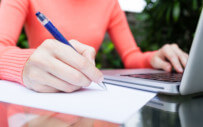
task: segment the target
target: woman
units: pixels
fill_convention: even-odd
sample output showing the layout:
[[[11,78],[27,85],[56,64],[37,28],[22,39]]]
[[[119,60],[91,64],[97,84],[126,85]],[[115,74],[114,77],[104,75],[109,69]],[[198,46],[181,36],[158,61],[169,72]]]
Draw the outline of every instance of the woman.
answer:
[[[79,89],[82,87],[90,85],[91,81],[99,83],[103,80],[102,74],[95,66],[94,60],[95,56],[95,51],[98,51],[106,32],[108,32],[126,68],[152,68],[163,69],[166,71],[170,71],[174,67],[179,73],[183,72],[181,64],[185,67],[188,57],[188,55],[179,49],[177,45],[166,45],[158,51],[142,53],[136,45],[135,41],[130,31],[125,15],[121,9],[117,0],[68,0],[53,1],[45,0],[2,0],[0,10],[0,79],[8,80],[18,82],[33,90],[40,92],[57,92],[61,91],[66,92],[71,92]],[[37,20],[35,14],[38,10],[45,14],[62,33],[76,49],[80,53],[76,53],[72,48],[53,39],[53,38],[49,33]],[[20,49],[16,47],[17,39],[24,24],[30,47],[30,49]],[[78,41],[72,39],[77,39]]]

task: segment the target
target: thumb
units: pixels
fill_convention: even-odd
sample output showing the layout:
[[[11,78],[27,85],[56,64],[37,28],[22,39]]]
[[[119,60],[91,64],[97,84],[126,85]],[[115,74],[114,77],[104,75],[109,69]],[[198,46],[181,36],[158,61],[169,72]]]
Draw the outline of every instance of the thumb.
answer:
[[[70,40],[69,42],[70,42],[72,46],[73,44],[73,46],[77,51],[79,53],[83,56],[87,58],[91,63],[95,65],[95,60],[96,52],[94,48],[90,46],[83,44],[76,40]]]
[[[172,68],[171,64],[165,60],[160,58],[161,57],[156,57],[154,61],[153,63],[152,61],[152,66],[157,69],[162,69],[168,72],[170,72]]]

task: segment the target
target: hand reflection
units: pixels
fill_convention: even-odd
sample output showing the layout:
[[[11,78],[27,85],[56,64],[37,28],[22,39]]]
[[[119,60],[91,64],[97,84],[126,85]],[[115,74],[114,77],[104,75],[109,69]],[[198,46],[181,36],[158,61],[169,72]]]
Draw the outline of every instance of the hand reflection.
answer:
[[[49,111],[21,106],[12,104],[0,103],[0,119],[1,124],[0,127],[1,127],[2,124],[2,118],[4,119],[3,121],[3,125],[2,127],[56,127],[101,127],[105,126],[106,127],[118,127],[119,125],[102,121],[89,119],[76,116],[59,113]]]
[[[55,118],[57,117],[49,116],[40,116],[36,118],[32,120],[31,120],[22,126],[25,127],[70,127],[76,125],[77,123],[81,123],[79,121],[81,120],[79,119],[75,121],[72,121],[66,122],[62,120]]]

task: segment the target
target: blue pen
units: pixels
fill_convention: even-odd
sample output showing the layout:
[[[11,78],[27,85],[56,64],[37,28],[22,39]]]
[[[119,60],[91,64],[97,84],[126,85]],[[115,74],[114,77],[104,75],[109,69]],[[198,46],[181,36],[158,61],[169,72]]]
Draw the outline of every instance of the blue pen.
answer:
[[[37,12],[36,15],[38,19],[41,23],[54,37],[54,38],[63,43],[70,46],[71,47],[77,52],[77,51],[66,39],[56,28],[51,22],[48,18],[44,17],[46,16],[42,14],[43,13]],[[99,86],[103,88],[104,89],[106,89],[106,87],[104,83],[99,83]]]

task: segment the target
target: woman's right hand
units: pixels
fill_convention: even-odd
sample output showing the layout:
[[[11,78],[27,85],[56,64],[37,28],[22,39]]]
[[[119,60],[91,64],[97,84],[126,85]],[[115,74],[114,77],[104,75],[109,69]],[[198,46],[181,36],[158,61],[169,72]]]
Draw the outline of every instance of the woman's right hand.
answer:
[[[59,91],[68,92],[72,92],[77,90],[82,87],[86,87],[90,85],[92,81],[99,83],[103,81],[103,76],[101,72],[95,67],[95,63],[94,61],[96,53],[94,48],[83,44],[75,40],[71,40],[70,42],[77,51],[77,52],[69,46],[62,43],[56,40],[49,40],[44,41],[29,58],[24,67],[23,74],[23,81],[24,85],[30,89],[39,92],[61,92]]]

